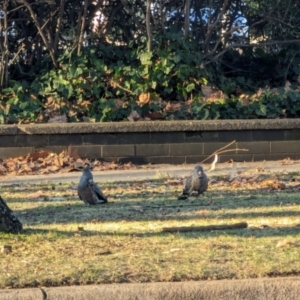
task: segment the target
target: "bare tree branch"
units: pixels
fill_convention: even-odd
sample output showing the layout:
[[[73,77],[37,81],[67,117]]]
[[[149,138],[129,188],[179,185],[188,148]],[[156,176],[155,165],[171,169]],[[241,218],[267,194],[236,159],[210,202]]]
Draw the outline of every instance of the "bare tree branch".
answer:
[[[206,65],[214,61],[228,51],[234,48],[241,48],[258,47],[256,48],[262,47],[275,45],[286,44],[300,43],[300,39],[296,39],[292,40],[276,41],[269,42],[266,42],[254,44],[232,44],[227,47],[209,60],[203,64]],[[203,59],[208,59],[210,55],[209,54],[203,56]]]
[[[298,51],[294,53],[286,69],[285,75],[284,78],[284,82],[286,82],[288,74],[289,69],[296,55],[300,53],[300,51]]]
[[[219,25],[221,20],[222,20],[226,10],[228,3],[229,0],[225,0],[222,6],[222,8],[220,13],[218,16],[218,10],[215,12],[216,18],[215,22],[211,25],[210,24],[210,19],[208,22],[208,29],[205,37],[204,44],[204,53],[207,53],[209,48],[209,43],[210,45],[212,35]]]
[[[143,25],[138,19],[135,14],[135,13],[130,7],[127,3],[126,0],[121,0],[121,3],[122,1],[124,7],[130,14],[134,21],[136,25],[139,29],[140,30],[144,27]]]
[[[209,56],[213,54],[217,51],[219,45],[222,41],[222,40],[224,37],[225,36],[229,35],[236,31],[236,30],[240,28],[241,27],[237,26],[231,29],[231,30],[227,32],[221,37],[219,39],[216,43],[213,49],[208,53],[204,56],[204,58]]]
[[[53,45],[50,45],[50,44],[47,39],[37,18],[30,4],[25,0],[19,0],[19,2],[23,3],[26,7],[30,13],[31,16],[33,20],[34,21],[40,35],[51,57],[53,63],[56,68],[58,67],[56,59],[53,49]]]

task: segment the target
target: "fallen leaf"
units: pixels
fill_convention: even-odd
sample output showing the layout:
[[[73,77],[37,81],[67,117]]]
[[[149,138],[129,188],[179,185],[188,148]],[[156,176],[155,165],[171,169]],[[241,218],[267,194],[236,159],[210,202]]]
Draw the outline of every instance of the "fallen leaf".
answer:
[[[64,115],[60,115],[49,118],[48,123],[67,123],[67,118],[65,114]]]
[[[272,190],[283,190],[287,187],[286,186],[283,182],[280,182],[276,180],[265,180],[261,182],[260,181],[260,186],[263,188],[270,188]]]
[[[277,248],[282,247],[288,247],[293,245],[293,243],[285,240],[281,240],[283,241],[279,241],[276,245]]]
[[[48,151],[41,151],[39,152],[34,152],[27,155],[26,159],[37,160],[41,158],[43,159],[49,156],[50,154],[50,152]]]
[[[133,122],[137,121],[141,119],[141,117],[135,110],[133,111],[132,111],[128,117],[128,120],[132,122]]]
[[[173,102],[169,101],[166,106],[165,105],[164,111],[179,111],[181,108],[181,103],[179,102],[171,101]]]
[[[150,101],[151,96],[150,93],[142,93],[139,95],[138,102],[137,100],[138,105],[142,106],[146,104]]]
[[[45,170],[41,170],[40,173],[41,174],[49,174],[50,173],[46,168]]]
[[[56,166],[61,167],[59,166],[63,166],[63,161],[61,157],[57,156],[56,155],[53,161],[53,162],[55,165]]]
[[[5,245],[1,246],[1,252],[5,254],[8,254],[12,252],[12,246],[10,245]]]
[[[240,186],[240,182],[236,181],[234,181],[231,183],[231,187],[234,188],[236,188]]]
[[[287,158],[283,160],[281,162],[282,165],[288,165],[296,163],[295,162],[289,158]]]
[[[152,120],[161,120],[165,119],[165,118],[161,112],[157,111],[152,111],[154,112],[150,112],[146,114],[145,113],[145,117],[150,118]]]
[[[36,192],[28,195],[27,198],[33,199],[41,197],[45,197],[46,196],[43,191],[40,190]]]
[[[255,170],[258,172],[264,172],[266,170],[262,167],[259,167]]]
[[[7,170],[5,167],[1,166],[0,167],[0,174],[4,174],[8,171]]]
[[[56,172],[61,169],[59,166],[54,165],[50,167],[47,169],[51,172]]]
[[[259,180],[259,176],[255,176],[249,179],[248,180],[249,183],[257,182]]]
[[[175,252],[180,250],[180,248],[173,248],[169,250],[171,251],[169,252]]]
[[[18,169],[18,174],[27,173],[25,174],[32,173],[32,169],[29,164],[23,164],[19,170]]]

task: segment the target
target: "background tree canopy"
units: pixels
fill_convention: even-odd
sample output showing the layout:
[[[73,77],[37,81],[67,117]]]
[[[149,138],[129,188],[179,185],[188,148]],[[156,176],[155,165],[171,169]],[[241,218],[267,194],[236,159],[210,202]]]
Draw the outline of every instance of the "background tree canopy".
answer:
[[[300,33],[298,29],[300,22],[300,2],[295,0],[180,0],[110,0],[2,0],[0,6],[0,51],[1,55],[0,76],[0,123],[33,122],[46,122],[56,117],[64,117],[68,121],[81,121],[85,118],[103,121],[150,119],[266,118],[285,117],[300,117],[300,107],[299,85],[300,79]]]

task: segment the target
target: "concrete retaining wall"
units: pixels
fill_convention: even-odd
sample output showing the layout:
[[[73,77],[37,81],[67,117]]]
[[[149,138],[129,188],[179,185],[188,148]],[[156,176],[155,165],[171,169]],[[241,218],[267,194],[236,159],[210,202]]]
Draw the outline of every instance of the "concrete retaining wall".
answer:
[[[221,163],[230,159],[237,161],[250,161],[275,160],[287,158],[300,159],[300,119],[277,119],[275,120],[226,120],[204,121],[163,121],[131,123],[127,122],[109,123],[71,123],[16,125],[0,125],[0,158],[16,157],[41,150],[48,150],[58,153],[64,150],[68,151],[70,155],[88,158],[125,163],[130,161],[136,164],[149,163],[161,163],[176,164],[201,162],[216,150],[236,139],[236,144],[227,149],[234,149],[233,152],[226,153],[220,156]],[[248,149],[248,152],[237,151],[236,149]]]

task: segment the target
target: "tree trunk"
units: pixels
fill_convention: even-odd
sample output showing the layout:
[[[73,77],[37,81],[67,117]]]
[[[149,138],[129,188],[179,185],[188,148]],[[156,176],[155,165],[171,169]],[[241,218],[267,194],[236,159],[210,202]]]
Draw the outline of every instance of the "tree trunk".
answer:
[[[2,198],[0,195],[0,232],[13,233],[18,233],[22,231],[22,224],[18,219],[13,213]]]
[[[151,0],[147,0],[146,7],[146,20],[147,38],[148,38],[147,43],[147,51],[150,52],[152,51],[152,33],[150,21],[151,9]]]
[[[189,32],[190,22],[190,0],[186,0],[185,5],[185,14],[184,31],[184,38],[187,38]]]

